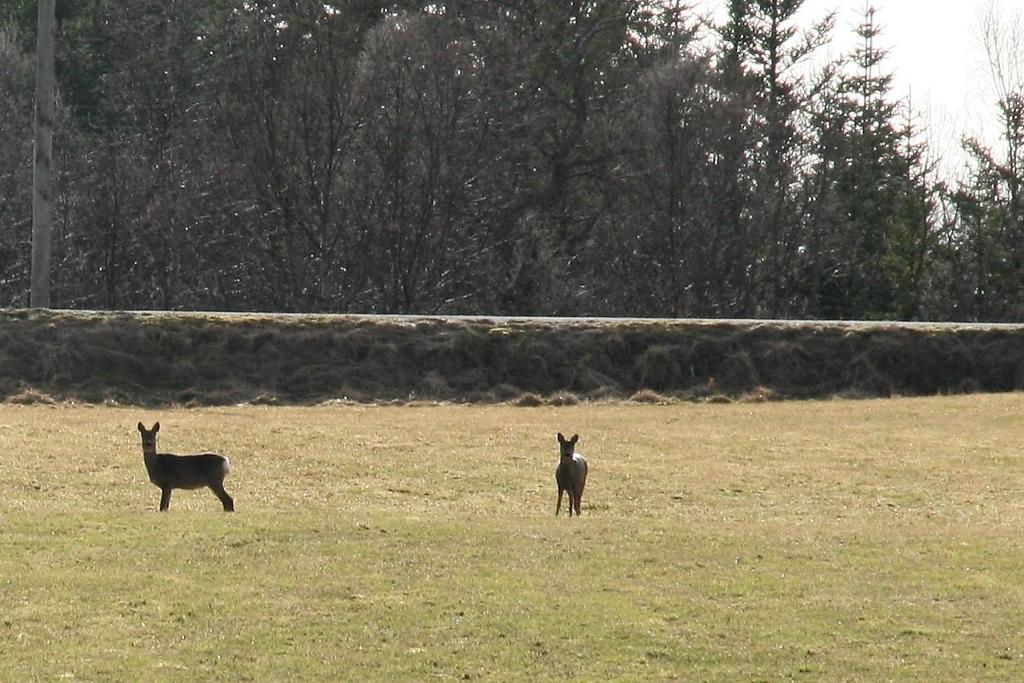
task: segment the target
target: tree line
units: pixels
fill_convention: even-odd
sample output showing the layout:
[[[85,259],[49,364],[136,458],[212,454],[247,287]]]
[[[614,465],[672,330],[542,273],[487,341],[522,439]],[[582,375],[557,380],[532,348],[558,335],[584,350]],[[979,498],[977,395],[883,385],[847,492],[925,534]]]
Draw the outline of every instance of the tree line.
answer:
[[[1005,133],[998,150],[966,137],[970,173],[955,181],[939,177],[924,132],[905,103],[894,96],[874,10],[865,10],[852,53],[808,69],[836,29],[833,15],[804,26],[795,21],[803,0],[730,0],[725,22],[709,22],[681,0],[338,0],[168,0],[159,3],[69,0],[58,3],[58,119],[55,137],[54,305],[68,308],[737,317],[779,317],[1017,321],[1024,319],[1021,290],[1024,285],[1024,91],[1014,82],[999,90],[998,110]],[[31,247],[31,142],[34,1],[12,0],[0,16],[0,237],[0,306],[27,304]]]

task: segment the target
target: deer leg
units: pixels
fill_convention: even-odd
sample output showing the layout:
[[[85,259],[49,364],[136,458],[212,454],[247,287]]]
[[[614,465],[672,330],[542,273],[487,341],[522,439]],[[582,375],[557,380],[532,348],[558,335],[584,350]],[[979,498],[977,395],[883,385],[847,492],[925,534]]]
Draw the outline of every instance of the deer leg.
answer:
[[[172,489],[169,487],[165,487],[161,489],[160,511],[167,511],[169,507],[169,503],[171,495]]]
[[[562,500],[564,489],[559,488],[558,496],[558,500],[556,508],[556,516],[558,516],[562,502]]]
[[[576,490],[574,497],[574,504],[577,517],[580,515],[580,507],[582,494],[582,490]]]
[[[211,490],[215,493],[222,503],[225,512],[234,512],[234,505],[233,500],[229,494],[227,493],[222,484],[212,483],[210,486]]]

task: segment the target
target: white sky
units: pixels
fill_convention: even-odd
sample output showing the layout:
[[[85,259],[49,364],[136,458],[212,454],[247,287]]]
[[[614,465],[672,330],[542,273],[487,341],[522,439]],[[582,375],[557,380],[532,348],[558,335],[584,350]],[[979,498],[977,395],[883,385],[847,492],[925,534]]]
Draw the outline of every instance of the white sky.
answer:
[[[955,173],[960,164],[959,141],[965,135],[979,136],[991,145],[998,146],[998,132],[995,122],[995,96],[981,37],[982,17],[991,6],[1008,21],[1016,14],[1024,13],[1024,0],[869,0],[876,10],[875,19],[881,29],[880,46],[889,50],[887,65],[894,78],[893,99],[910,98],[913,109],[920,114],[920,122],[927,128],[929,144],[944,157],[944,167],[948,173]],[[806,0],[797,17],[799,26],[808,26],[834,9],[838,16],[832,45],[825,49],[835,56],[851,51],[857,42],[853,32],[863,17],[866,0]],[[697,8],[721,16],[724,0],[698,0]]]

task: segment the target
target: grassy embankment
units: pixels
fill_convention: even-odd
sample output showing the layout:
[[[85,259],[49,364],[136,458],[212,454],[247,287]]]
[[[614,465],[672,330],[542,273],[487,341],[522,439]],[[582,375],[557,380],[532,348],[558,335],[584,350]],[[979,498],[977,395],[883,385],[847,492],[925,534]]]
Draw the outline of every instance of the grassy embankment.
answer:
[[[370,319],[348,316],[225,315],[178,313],[97,313],[0,310],[0,399],[26,402],[46,400],[145,405],[314,404],[330,400],[566,403],[600,399],[807,398],[840,395],[854,397],[1024,390],[1024,326],[979,327],[816,324],[680,321]]]
[[[888,680],[1020,680],[1022,676],[1024,477],[1021,466],[1023,395],[946,398],[675,406],[599,405],[527,409],[503,406],[142,409],[0,405],[0,670],[5,680],[480,680]],[[235,467],[227,483],[240,511],[226,515],[210,492],[175,492],[169,514],[157,514],[158,490],[145,480],[135,423],[161,420],[161,449],[180,453],[214,448],[230,456]],[[555,431],[578,432],[592,469],[580,519],[554,518]]]

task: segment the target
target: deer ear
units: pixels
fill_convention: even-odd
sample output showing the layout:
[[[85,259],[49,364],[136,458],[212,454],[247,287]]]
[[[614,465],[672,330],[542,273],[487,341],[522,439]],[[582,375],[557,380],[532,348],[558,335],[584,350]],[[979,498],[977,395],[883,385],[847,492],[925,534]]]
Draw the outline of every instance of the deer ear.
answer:
[[[559,443],[565,443],[565,439],[562,433],[558,432],[557,436]]]
[[[138,430],[140,433],[145,431],[143,424],[140,421],[137,426]]]
[[[578,434],[574,434],[570,440],[570,442],[571,444],[575,444],[578,440]]]
[[[153,430],[151,430],[155,433],[159,431],[160,427],[160,423],[158,422],[157,421],[154,425]]]

